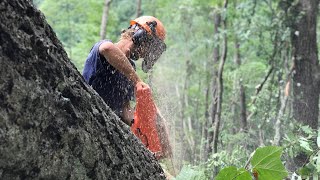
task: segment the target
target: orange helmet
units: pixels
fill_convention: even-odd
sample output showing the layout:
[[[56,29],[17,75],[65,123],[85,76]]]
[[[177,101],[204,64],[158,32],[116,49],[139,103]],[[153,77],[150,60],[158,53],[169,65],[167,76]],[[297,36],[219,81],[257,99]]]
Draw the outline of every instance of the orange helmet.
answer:
[[[156,18],[152,16],[142,16],[134,20],[131,20],[130,22],[130,26],[137,24],[147,31],[148,34],[152,35],[154,32],[156,36],[163,41],[165,40],[165,38],[166,34],[165,29],[161,21],[160,21]],[[152,31],[150,24],[155,21],[156,23],[155,28],[155,32]]]

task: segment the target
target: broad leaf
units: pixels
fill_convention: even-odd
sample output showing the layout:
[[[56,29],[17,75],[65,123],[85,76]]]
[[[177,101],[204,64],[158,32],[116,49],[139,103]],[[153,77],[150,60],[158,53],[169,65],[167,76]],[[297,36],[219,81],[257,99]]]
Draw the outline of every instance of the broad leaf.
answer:
[[[280,157],[282,153],[282,149],[281,147],[271,146],[266,146],[268,147],[258,148],[256,151],[251,160],[251,164],[253,168],[253,171],[256,172],[259,180],[271,180],[269,179],[276,180],[281,180],[286,177],[288,176],[288,174],[280,159]]]
[[[215,178],[215,180],[252,180],[252,178],[250,174],[246,169],[242,168],[238,170],[237,169],[237,168],[232,166],[230,167],[229,167],[222,169],[219,173]]]
[[[300,138],[299,140],[300,146],[306,150],[311,151],[312,153],[313,149],[312,151],[310,144],[309,146],[308,140],[304,139],[305,138]]]

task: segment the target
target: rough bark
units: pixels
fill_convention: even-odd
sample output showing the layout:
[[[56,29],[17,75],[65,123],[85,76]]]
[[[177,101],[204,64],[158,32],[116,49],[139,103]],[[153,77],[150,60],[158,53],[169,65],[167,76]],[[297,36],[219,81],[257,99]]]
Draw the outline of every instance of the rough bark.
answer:
[[[297,121],[310,126],[311,128],[316,129],[318,128],[319,102],[319,80],[316,76],[319,72],[319,66],[317,44],[317,36],[316,32],[317,28],[318,0],[300,0],[298,5],[295,7],[298,12],[304,12],[300,19],[293,24],[292,39],[294,62],[295,70],[293,78],[293,97],[294,95],[293,106],[294,110],[293,115]]]
[[[319,86],[319,62],[318,58],[317,35],[317,20],[319,0],[299,0],[297,5],[293,7],[295,11],[297,19],[292,22],[292,32],[291,36],[292,44],[292,51],[294,62],[293,85],[293,116],[296,121],[304,125],[308,125],[314,130],[318,129],[319,107],[319,95],[320,91]],[[290,170],[294,170],[298,167],[300,167],[308,161],[308,156],[301,152],[294,160],[294,166],[289,167]]]
[[[51,28],[46,22],[43,15],[27,0],[2,0],[0,4],[0,95],[0,179],[165,179],[162,169],[153,156],[131,132],[129,128],[113,113],[91,87],[87,86],[80,74],[68,58],[60,42]]]

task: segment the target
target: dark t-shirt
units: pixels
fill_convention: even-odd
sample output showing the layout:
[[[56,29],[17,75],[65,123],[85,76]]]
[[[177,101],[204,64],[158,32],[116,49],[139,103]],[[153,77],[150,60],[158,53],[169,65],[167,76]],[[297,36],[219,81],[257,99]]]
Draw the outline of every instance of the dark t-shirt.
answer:
[[[106,42],[106,39],[95,44],[91,50],[86,60],[83,72],[83,76],[86,82],[94,88],[95,90],[103,99],[108,106],[119,115],[119,114],[122,109],[123,104],[128,101],[133,99],[134,95],[134,89],[133,85],[130,80],[117,70],[111,65],[109,63],[104,57],[104,56],[99,53],[99,46],[104,42]],[[131,59],[130,62],[135,70],[135,64]]]

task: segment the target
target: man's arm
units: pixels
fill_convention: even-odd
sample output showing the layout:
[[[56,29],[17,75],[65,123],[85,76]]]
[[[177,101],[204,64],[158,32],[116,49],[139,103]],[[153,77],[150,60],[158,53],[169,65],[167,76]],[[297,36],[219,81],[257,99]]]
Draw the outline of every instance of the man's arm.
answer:
[[[125,55],[120,49],[111,42],[108,41],[103,43],[99,46],[99,52],[106,58],[109,63],[123,74],[129,79],[133,82],[134,86],[135,85],[139,82],[141,82],[141,80],[137,74],[136,73],[134,69]]]

